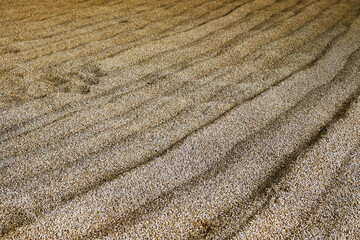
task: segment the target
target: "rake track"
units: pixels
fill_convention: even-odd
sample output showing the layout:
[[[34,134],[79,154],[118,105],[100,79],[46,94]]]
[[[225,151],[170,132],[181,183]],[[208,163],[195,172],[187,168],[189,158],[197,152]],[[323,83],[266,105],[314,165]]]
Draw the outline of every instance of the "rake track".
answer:
[[[329,239],[347,238],[354,239],[360,238],[360,177],[360,0],[138,0],[131,1],[109,0],[22,0],[16,1],[2,0],[0,15],[0,237],[4,239],[300,239],[310,238]]]

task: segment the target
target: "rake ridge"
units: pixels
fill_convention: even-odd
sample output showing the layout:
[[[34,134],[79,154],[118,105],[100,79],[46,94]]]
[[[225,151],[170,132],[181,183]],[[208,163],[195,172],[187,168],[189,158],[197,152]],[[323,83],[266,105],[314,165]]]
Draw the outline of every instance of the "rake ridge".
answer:
[[[123,1],[119,0],[12,1],[4,0],[0,17],[0,238],[9,239],[110,239],[254,239],[266,236],[283,239],[315,238],[317,229],[323,229],[322,237],[343,236],[351,238],[359,234],[355,219],[360,220],[355,207],[347,212],[337,205],[347,197],[355,201],[357,196],[345,187],[352,184],[359,171],[357,148],[360,143],[360,38],[360,0],[182,0]],[[350,224],[350,229],[335,227],[340,222],[335,219],[327,222],[322,213],[329,215],[335,202],[338,210],[349,214],[340,218]]]

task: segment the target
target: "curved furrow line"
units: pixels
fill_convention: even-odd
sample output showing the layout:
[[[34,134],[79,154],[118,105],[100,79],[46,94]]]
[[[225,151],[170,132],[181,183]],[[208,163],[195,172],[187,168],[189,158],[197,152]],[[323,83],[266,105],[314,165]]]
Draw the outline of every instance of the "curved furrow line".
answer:
[[[50,18],[50,16],[48,19],[44,18],[46,19],[43,18],[35,22],[31,22],[34,24],[30,24],[28,19],[25,24],[23,23],[19,23],[21,24],[17,25],[13,23],[9,23],[9,25],[6,29],[4,25],[2,28],[7,31],[3,32],[7,34],[5,35],[0,36],[5,39],[10,39],[14,40],[13,44],[20,45],[16,41],[27,40],[23,37],[25,36],[19,36],[16,32],[14,28],[14,27],[19,28],[22,26],[29,28],[25,30],[27,30],[31,29],[34,31],[45,30],[43,29],[47,27],[46,26],[45,24],[52,20]],[[66,17],[66,13],[58,13],[57,11],[56,15],[53,15],[53,17],[62,18]],[[44,28],[42,28],[34,29],[36,23],[40,24],[44,24],[44,27]],[[55,24],[51,27],[55,27],[59,24]],[[43,36],[46,38],[46,35]],[[59,23],[60,25],[62,24],[60,23]]]
[[[291,17],[294,17],[300,13],[301,11],[314,4],[317,1],[307,0],[309,1],[301,0],[297,2],[297,3],[278,13],[277,13],[271,18],[275,19],[271,21],[265,21],[251,29],[243,38],[246,39],[254,36],[261,31],[273,29],[275,29],[275,25],[274,27],[267,28],[268,25],[273,23],[275,22],[279,22],[279,23]],[[224,44],[219,47],[220,51],[216,54],[219,55],[223,52],[221,49],[226,49],[235,44],[239,41],[239,38],[235,38],[225,44]],[[302,10],[295,14],[293,12],[298,10]]]
[[[218,32],[224,32],[224,30],[231,31],[229,28],[246,22],[253,17],[251,13],[249,13],[242,19],[236,21],[232,23],[220,30],[216,32],[212,32],[198,39],[193,42],[188,43],[178,48],[163,52],[152,57],[147,59],[144,59],[141,63],[145,62],[161,55],[161,54],[173,52],[180,49],[185,48],[194,47],[198,43],[204,43],[204,41],[209,41],[213,37],[222,33]],[[174,34],[191,31],[204,25],[209,24],[213,21],[218,19],[220,17],[214,17],[200,23],[194,25],[192,20],[190,23],[195,26],[187,27],[181,31],[177,30],[173,28],[167,29],[172,31]],[[130,48],[126,48],[117,52],[111,53],[111,55],[104,55],[98,59],[103,60],[108,58],[112,58],[126,51],[132,49]],[[160,33],[160,35],[155,38],[156,41],[165,39],[172,34],[165,34],[167,30]],[[220,16],[224,16],[228,15],[228,12],[232,12],[239,8],[243,5],[247,4],[249,2],[246,2]],[[275,5],[268,5],[262,8],[256,10],[258,11],[262,11],[266,9]],[[209,15],[214,12],[210,12],[205,15]],[[132,47],[133,48],[141,45],[136,45]],[[185,27],[182,24],[181,27]],[[239,37],[241,34],[236,36]],[[209,50],[206,52],[210,52]]]
[[[126,16],[126,18],[130,18],[136,19],[136,17],[144,17],[141,10],[138,10],[140,11],[131,14],[128,12],[126,12],[126,15],[119,15],[118,11],[116,14],[108,15],[105,17],[112,17],[107,21],[101,20],[101,19],[95,22],[96,23],[93,22],[89,24],[88,21],[83,21],[87,24],[73,29],[76,31],[72,31],[70,37],[69,36],[69,31],[67,27],[64,28],[64,31],[54,33],[58,39],[54,39],[56,40],[51,42],[47,40],[46,39],[44,43],[39,43],[38,45],[34,46],[33,45],[31,49],[28,50],[33,50],[38,47],[43,47],[45,43],[47,45],[48,45],[52,43],[56,43],[60,40],[72,39],[78,37],[78,31],[80,30],[86,33],[87,34],[96,33],[98,29],[93,29],[94,25],[102,25],[107,22],[110,21],[116,20],[120,20],[120,21],[124,19],[124,16]],[[163,5],[161,5],[155,8],[151,8],[150,12],[146,12],[146,13],[151,15],[151,10],[152,11],[154,12],[153,15],[163,8]],[[184,11],[173,15],[176,15],[174,16],[180,15],[190,10],[184,7],[185,9]],[[123,10],[125,11],[129,11],[130,9],[134,12],[134,7],[129,7]],[[86,30],[82,30],[84,27],[91,29],[91,32],[86,32]],[[172,5],[176,3],[179,4],[181,3],[179,1],[173,2],[171,2]],[[186,5],[183,1],[182,3],[185,7]],[[112,24],[109,26],[113,26],[116,24]],[[158,17],[158,14],[156,14],[156,17]],[[140,26],[141,29],[144,26]],[[153,21],[151,22],[155,22],[157,21]]]
[[[234,28],[233,30],[235,30]],[[211,56],[211,55],[210,54],[210,56]]]
[[[159,31],[156,36],[152,36],[153,34],[148,37],[142,38],[136,40],[130,41],[125,45],[121,47],[120,50],[115,50],[120,48],[115,45],[113,46],[109,46],[103,49],[98,53],[94,53],[98,60],[103,60],[107,58],[111,58],[124,52],[132,48],[140,46],[143,43],[149,42],[151,40],[157,40],[162,39],[164,34],[170,31],[174,34],[178,34],[182,30],[176,30],[177,27],[185,27],[184,31],[194,27],[187,27],[189,25],[193,26],[198,27],[216,18],[210,18],[210,20],[203,20],[204,17],[208,17],[213,14],[215,14],[219,10],[224,11],[223,6],[220,7],[218,7],[211,11],[207,11],[200,16],[194,19],[183,21],[170,27],[168,27],[164,30]],[[229,7],[229,2],[224,6]],[[172,34],[168,34],[164,37],[168,37]],[[230,3],[237,1],[232,0]],[[195,23],[199,21],[202,23]],[[141,39],[141,42],[137,41]],[[102,55],[98,57],[97,55]],[[241,3],[244,4],[246,3]]]
[[[56,10],[57,10],[55,15],[49,16],[44,16],[43,13],[37,12],[38,13],[39,13],[41,19],[39,20],[35,20],[35,22],[38,21],[40,22],[45,20],[49,21],[50,20],[57,21],[52,18],[53,17],[57,17],[61,15],[63,16],[64,15],[67,13],[71,13],[71,11],[67,12],[61,12],[60,15],[58,11],[59,9],[63,10],[70,5],[68,3],[64,3],[60,8],[60,5],[57,9],[53,8]],[[85,11],[83,9],[87,7],[80,8],[77,6],[73,6],[73,4],[71,4],[72,8],[67,8],[74,11],[79,10]],[[31,12],[31,17],[33,17],[35,16],[32,8],[27,11]],[[22,16],[23,20],[27,22],[34,22],[34,20],[30,21],[29,19],[24,18],[24,16]],[[37,7],[37,9],[44,9],[49,10],[49,7],[43,6],[45,7]],[[24,15],[24,9],[20,9],[22,10],[19,10],[19,14]],[[116,5],[119,5],[125,3],[123,2],[117,2]],[[14,22],[9,22],[9,24],[14,24]],[[16,15],[13,12],[12,16]],[[25,8],[28,9],[28,6]],[[88,7],[92,7],[94,6],[90,6]],[[22,24],[24,23],[19,23]]]
[[[193,11],[194,10],[184,7],[187,5],[184,5],[184,3],[181,4],[185,6],[183,6],[181,7],[185,9],[186,10],[178,14],[172,15],[172,17],[180,16],[180,15],[184,14],[184,13],[189,11]],[[193,7],[201,6],[203,4],[198,4],[194,6]],[[208,4],[209,4],[209,2],[205,3]],[[235,0],[231,1],[234,2],[234,1]],[[114,15],[117,16],[119,15]],[[145,25],[146,26],[149,24]],[[142,28],[145,26],[141,27]],[[174,4],[173,2],[172,4]],[[154,10],[153,8],[152,10]],[[154,23],[153,21],[152,23]],[[177,11],[177,8],[176,9]]]
[[[107,53],[107,55],[101,54],[104,55],[100,57],[96,57],[99,59],[97,60],[103,60],[110,57],[113,57],[120,54],[139,46],[144,43],[148,43],[149,41],[145,38],[141,38],[141,41],[139,42],[134,41],[130,41],[129,46],[127,46],[121,47],[121,50],[113,53]],[[189,46],[195,45],[196,42],[202,41],[206,39],[208,39],[216,33],[213,32],[209,34],[208,34],[204,37],[202,37],[196,41],[192,43],[189,44],[185,44],[186,47],[191,47]],[[175,49],[168,51],[164,51],[166,52],[156,54],[156,56],[160,56],[162,54],[174,51]],[[81,58],[79,58],[83,60],[81,61],[87,62],[91,61],[91,59],[85,60]],[[240,21],[241,22],[245,22],[248,16],[247,15],[244,19]],[[209,14],[205,13],[200,17],[206,16]],[[155,39],[158,40],[163,38],[156,37]],[[66,62],[62,62],[57,65],[65,64],[64,63]],[[230,25],[232,25],[236,23],[238,23],[239,21],[237,21]],[[145,61],[141,61],[141,64],[144,64]],[[207,21],[208,24],[212,21]],[[201,26],[204,24],[201,24],[197,26]],[[109,49],[114,48],[110,46]],[[97,55],[95,54],[91,53],[91,55]],[[244,3],[240,5],[243,5],[247,3]],[[108,49],[108,48],[103,49],[105,50]],[[103,50],[99,52],[101,53]],[[250,2],[252,1],[247,1]]]
[[[125,226],[139,224],[139,219],[141,214],[147,214],[151,213],[150,208],[157,211],[161,210],[170,203],[172,199],[183,195],[183,192],[190,192],[202,182],[208,181],[222,172],[226,171],[229,167],[238,161],[238,159],[235,160],[232,152],[236,150],[239,153],[239,148],[247,150],[249,146],[253,146],[252,139],[259,139],[258,135],[269,135],[262,133],[266,131],[278,131],[280,127],[286,120],[290,114],[294,114],[294,109],[300,109],[305,102],[312,103],[312,95],[317,95],[325,90],[327,91],[331,88],[330,85],[334,85],[336,81],[340,81],[338,77],[329,83],[323,85],[313,90],[288,110],[275,119],[268,123],[264,128],[248,137],[236,145],[227,155],[230,157],[225,157],[220,161],[212,165],[209,169],[193,178],[187,182],[170,190],[159,197],[141,206],[133,212],[107,226],[96,233],[90,233],[83,238],[85,239],[97,235],[105,235],[116,232],[116,238],[120,239],[118,234],[126,232]],[[224,215],[233,216],[234,212],[229,211],[220,215],[221,219],[211,219],[212,222],[221,223],[231,225],[230,221]],[[268,188],[267,184],[263,184],[265,187],[259,187],[260,190],[257,191],[248,198],[253,200],[247,202],[247,204],[252,204],[252,201],[265,193],[265,188]],[[298,149],[305,149],[309,147],[309,143],[313,143],[320,133],[319,133],[314,136],[306,143],[302,145]],[[296,150],[296,151],[284,159],[296,159],[295,155],[298,156],[300,151]],[[344,111],[349,105],[351,101],[347,101],[340,109],[337,114]],[[269,184],[275,184],[276,180],[272,179],[265,182]],[[329,123],[325,125],[327,127],[335,122],[333,118]],[[146,216],[142,219],[150,219],[154,216]],[[205,220],[201,224],[209,224],[209,221]],[[217,233],[222,232],[217,229],[214,231]],[[244,203],[241,206],[242,212],[244,208]],[[214,228],[214,225],[211,224],[208,226]],[[224,226],[215,226],[218,228],[222,228]],[[196,238],[194,235],[190,239]],[[277,174],[271,174],[271,176],[275,175],[278,176]],[[161,207],[157,206],[161,203]]]
[[[71,54],[72,58],[77,55],[77,53],[81,54],[81,48],[73,48],[73,47],[69,49],[65,49],[63,50],[67,53],[63,55],[62,51],[59,51],[51,54],[51,58],[57,60],[54,62],[58,62],[62,63],[68,59],[67,55],[68,56],[72,51],[73,53]],[[49,57],[49,56],[46,56],[46,55],[39,58],[37,58],[32,61],[28,63],[24,62],[21,66],[23,68],[28,69],[28,68],[32,69],[32,71],[41,69],[43,65],[42,62],[44,62],[45,59]],[[174,35],[173,38],[175,37]]]
[[[107,41],[115,42],[116,38],[121,38],[122,41],[123,36],[130,32],[135,35],[137,31],[141,32],[146,28],[152,29],[152,26],[156,26],[160,23],[166,21],[167,26],[169,23],[169,17],[170,13],[162,18],[151,21],[139,27],[136,26],[135,29],[133,27],[129,27],[124,31],[120,29],[113,29],[114,26],[119,24],[117,23],[113,23],[108,26],[102,27],[94,30],[92,25],[88,26],[93,32],[85,32],[89,36],[83,43],[79,43],[80,36],[74,30],[72,38],[67,35],[63,39],[66,43],[62,42],[56,41],[56,46],[60,46],[60,48],[56,53],[70,50],[86,46],[94,41],[105,41],[105,45]],[[181,3],[185,10],[176,14],[171,14],[172,19],[177,16],[184,16],[190,9],[197,14],[201,12],[195,10],[196,8],[200,7],[208,2],[198,4],[192,7],[194,10],[184,7],[186,6],[182,1]],[[54,53],[51,52],[38,56],[26,59],[25,63],[35,60],[41,57],[52,55]],[[46,50],[47,45],[51,44],[53,42],[49,42],[44,45],[38,46]],[[65,43],[72,46],[69,48],[62,47]],[[136,19],[136,16],[132,16],[127,13],[126,17],[129,18],[131,17]],[[120,21],[124,21],[122,17],[115,17],[115,19],[119,19]],[[31,51],[39,51],[39,48],[32,48]],[[150,34],[157,34],[154,30]],[[98,21],[103,25],[104,21]],[[175,25],[181,24],[181,20],[180,23],[175,23]],[[212,11],[212,9],[207,9],[207,11]],[[157,18],[160,14],[156,14]],[[146,38],[146,36],[142,36],[142,38]],[[158,9],[151,9],[155,11]],[[148,14],[151,15],[151,13]]]
[[[356,226],[359,219],[358,208],[357,204],[359,188],[356,180],[358,177],[357,175],[360,170],[359,167],[360,145],[358,145],[348,154],[348,158],[343,161],[334,174],[325,190],[317,200],[312,208],[308,212],[304,213],[299,224],[290,230],[291,234],[285,239],[312,238],[316,237],[325,238],[330,238],[335,235],[344,235],[343,232],[348,232],[350,236],[355,236],[359,235],[359,230]],[[321,225],[325,229],[319,234],[318,229]],[[338,215],[339,210],[343,212],[339,218]],[[332,216],[332,219],[329,220],[326,216]],[[350,213],[345,209],[351,209]]]
[[[118,239],[138,237],[142,238],[157,237],[161,239],[168,239],[177,236],[185,237],[179,231],[184,230],[192,235],[189,239],[211,237],[211,233],[221,233],[216,238],[224,238],[220,231],[229,232],[225,227],[241,227],[242,222],[247,222],[247,215],[251,212],[260,213],[256,210],[265,206],[259,203],[266,202],[271,192],[265,191],[282,178],[299,154],[317,141],[324,131],[318,130],[317,126],[321,126],[320,129],[326,129],[340,119],[359,94],[359,83],[355,73],[352,80],[344,82],[342,73],[338,75],[337,79],[332,81],[330,85],[326,84],[313,91],[306,97],[287,112],[282,114],[279,119],[275,119],[269,126],[268,130],[263,130],[263,134],[255,133],[253,136],[255,140],[248,138],[234,148],[235,153],[229,153],[229,157],[226,162],[215,163],[205,175],[196,177],[195,183],[190,181],[191,186],[179,193],[175,193],[176,199],[170,199],[173,203],[167,203],[166,209],[156,208],[156,212],[145,217],[142,223],[130,230],[126,228],[121,231],[115,227],[116,221],[108,227],[115,233],[107,239]],[[314,122],[321,120],[320,125],[311,126],[312,130],[309,135],[303,131],[307,128],[296,128],[296,123],[303,124],[302,115],[309,116],[308,106],[315,109],[319,107],[327,110],[331,117],[328,121],[326,113],[320,117],[313,117]],[[347,88],[340,102],[335,105],[331,105],[331,111],[326,103],[315,104],[325,100],[317,95],[323,95],[330,91],[326,99],[334,104],[334,97],[339,89],[337,87],[341,89]],[[230,204],[228,197],[224,200],[215,197],[225,191],[228,192],[226,196],[233,195],[233,202],[242,201],[233,208],[227,209],[226,205]],[[289,142],[267,140],[272,135],[271,132],[281,132],[274,135],[289,139]],[[247,192],[249,187],[243,186],[250,181],[254,181],[256,191],[252,194]],[[292,141],[304,141],[303,144],[294,144],[295,150],[288,149],[281,145],[288,145]],[[300,138],[280,133],[290,127],[292,134],[307,135]],[[239,165],[238,169],[228,176],[233,165]],[[311,114],[316,115],[318,110],[311,109]],[[271,165],[275,166],[273,172],[268,172]],[[123,223],[117,222],[120,229],[124,227]],[[265,178],[263,183],[255,178]],[[216,206],[212,202],[217,202],[219,209],[215,210]],[[219,180],[221,174],[226,181]],[[161,203],[169,201],[156,199]],[[191,213],[192,220],[186,214]],[[181,228],[177,231],[173,226]],[[355,83],[357,90],[352,87]],[[276,155],[283,154],[284,158]],[[287,150],[292,153],[286,155]],[[352,86],[347,85],[352,81]],[[257,145],[256,141],[262,142]],[[269,173],[264,174],[263,170]],[[184,224],[182,228],[180,222]]]
[[[303,84],[299,84],[295,85],[289,81],[287,81],[283,84],[289,88],[288,91],[291,91],[295,96],[294,92],[295,94],[294,86],[297,86],[297,89],[301,92],[299,93],[303,93],[304,89]],[[113,189],[112,185],[117,184],[123,183],[124,182],[120,180],[122,179],[120,179],[115,182],[108,183],[111,185],[106,185],[107,188]],[[145,165],[140,169],[144,169],[144,172],[148,168],[153,169],[155,162],[153,162],[149,165]],[[90,197],[90,195],[88,195],[88,200],[93,199],[90,201],[96,201],[96,199],[102,199],[104,198],[99,198],[94,195],[94,193],[92,193]],[[256,114],[251,116],[245,115],[240,115],[240,116],[247,117],[252,117],[257,120],[259,115],[257,115]],[[285,104],[284,107],[289,105],[287,104],[289,104],[288,100],[285,101],[285,99],[281,100],[282,99],[278,99],[278,101],[283,101],[282,104]],[[318,70],[316,72],[320,75],[323,73],[321,69],[321,63],[320,66],[317,66]],[[281,106],[277,105],[279,102],[277,103],[273,101],[264,101],[268,104],[276,104],[278,108],[279,107]],[[77,201],[72,201],[71,203],[68,207],[71,207],[71,204],[79,204],[81,205],[77,205],[77,206],[81,206],[82,205]],[[320,78],[318,79],[321,81],[317,82],[311,84],[321,84],[318,82],[325,81],[325,82],[328,80]],[[278,94],[277,96],[273,96],[275,95],[269,93],[268,95],[267,93],[267,97],[271,97],[278,98]],[[260,108],[259,111],[266,115],[269,114],[277,114],[275,113],[263,112]],[[137,170],[134,170],[133,176],[137,176],[137,172],[141,170],[139,169],[135,169]],[[187,153],[182,151],[184,150],[183,148],[180,152],[179,149],[175,149],[173,150],[178,151],[182,154],[186,154]],[[231,125],[229,125],[230,128],[237,127],[239,128],[240,127],[235,125],[237,124],[232,124],[231,122]],[[136,191],[136,189],[131,190],[131,189],[119,187],[119,189],[127,190]],[[67,223],[59,223],[56,219],[56,221],[52,223],[57,224],[63,225]],[[301,79],[301,73],[297,80],[298,81],[300,80],[304,82],[305,81],[307,80]],[[327,54],[331,56],[335,51],[337,54],[337,50],[338,49],[333,49],[331,54]],[[296,98],[292,99],[292,100],[294,104],[297,102]],[[182,159],[177,157],[172,160],[173,161],[177,159],[180,161]],[[312,87],[308,84],[304,86],[311,88],[309,89],[313,88]],[[101,194],[101,191],[96,191],[96,194]],[[283,89],[276,88],[281,92],[283,92]],[[149,182],[145,181],[147,180],[142,178],[142,182],[143,181],[147,183]],[[213,130],[214,129],[211,129],[212,137],[214,133]],[[222,131],[225,129],[223,129],[220,131],[224,134],[226,134],[227,133]],[[193,148],[188,150],[193,151],[197,148]],[[169,154],[171,153],[164,155],[171,158],[173,157],[169,156]],[[238,119],[239,118],[230,118],[237,121]],[[342,41],[346,41],[349,39],[348,37]],[[242,119],[240,119],[238,120],[242,122],[248,122],[246,121],[242,121]],[[254,103],[252,103],[256,105],[253,105],[259,107],[259,105]],[[336,48],[340,47],[338,45],[341,43],[338,43]],[[191,138],[195,138],[195,136],[193,134]],[[337,71],[335,70],[339,67],[335,67],[334,71]],[[130,184],[133,186],[139,186],[135,184],[136,185]],[[124,201],[124,202],[128,202],[125,198]],[[281,111],[282,113],[281,109],[278,109],[280,113]],[[188,146],[192,146],[192,142],[190,145],[186,145]],[[74,233],[70,231],[70,233],[68,234],[72,234]],[[266,97],[262,95],[263,96],[259,99]],[[84,211],[91,211],[91,209]],[[86,216],[79,216],[81,217],[85,217],[86,219]],[[52,225],[53,227],[59,225]],[[51,233],[50,229],[49,231],[49,235]],[[299,97],[304,95],[300,94]],[[111,198],[109,199],[114,199],[115,202],[115,198]],[[344,63],[340,64],[342,65],[346,64]],[[125,178],[127,176],[125,176],[121,178]],[[262,102],[263,101],[257,100],[258,101]],[[195,145],[196,143],[196,142],[193,142]],[[168,174],[174,174],[172,173],[174,172],[170,173]],[[338,64],[336,61],[335,64]],[[239,116],[239,115],[237,113],[236,115]],[[220,120],[223,121],[224,121],[224,119]],[[210,148],[211,150],[211,146],[209,146]],[[142,186],[140,183],[140,187]],[[151,187],[148,189],[152,189]],[[82,200],[80,201],[84,201],[86,200]],[[235,114],[234,112],[231,113]],[[131,200],[129,203],[132,202]],[[329,78],[331,76],[330,74]],[[201,144],[199,143],[197,143],[197,144]],[[174,161],[173,164],[175,164]],[[151,173],[149,172],[148,172],[149,174]],[[106,204],[105,204],[105,205],[109,206]],[[66,211],[65,208],[64,211]],[[83,227],[86,228],[86,226]],[[72,235],[68,235],[71,236],[73,236]],[[213,125],[209,126],[210,127]],[[180,174],[182,173],[177,173]],[[62,215],[57,215],[60,216]]]
[[[28,18],[29,16],[23,16],[27,13],[31,13],[30,16],[34,16],[34,9],[36,9],[36,7],[35,6],[31,7],[29,7],[30,3],[29,5],[25,4],[24,3],[24,8],[17,8],[18,10],[16,13],[14,9],[13,10],[9,3],[2,3],[9,9],[5,12],[12,17],[19,17],[18,14],[22,14],[21,15],[20,19],[9,19],[9,16],[8,16],[7,20],[5,17],[5,21],[0,21],[2,24],[7,23],[19,21],[24,20],[24,21],[27,20],[28,22]],[[38,14],[42,14],[41,18],[45,17],[42,15],[46,12],[49,12],[49,9],[44,6],[40,9],[46,10],[43,12],[37,12]]]
[[[359,130],[357,125],[359,117],[359,104],[357,104],[350,115],[352,118],[348,119],[345,126],[341,124],[337,124],[331,128],[331,134],[325,138],[308,153],[302,158],[298,160],[300,162],[292,174],[287,177],[284,181],[288,187],[287,191],[281,190],[277,193],[275,202],[271,203],[259,213],[260,217],[255,215],[247,229],[238,233],[234,239],[241,239],[249,237],[276,236],[284,239],[290,236],[293,230],[303,219],[303,213],[310,211],[326,191],[333,176],[342,164],[347,161],[348,156],[356,145],[359,143],[358,138]],[[324,151],[324,149],[336,151],[340,155],[334,159],[330,151]],[[282,213],[280,213],[279,207],[279,202],[285,202]],[[335,141],[340,147],[333,148],[329,143],[334,145]],[[342,136],[340,146],[338,138]],[[348,133],[351,136],[345,136],[344,132]],[[353,100],[358,103],[359,98]],[[350,141],[351,143],[344,142],[344,140]],[[259,226],[259,221],[261,221],[262,226]],[[358,112],[354,119],[354,113]],[[263,228],[269,228],[265,231]],[[296,183],[293,182],[297,178]],[[291,217],[291,221],[287,220]],[[359,97],[359,90],[357,95]]]
[[[115,19],[118,18],[118,13],[112,15],[116,16],[115,17]],[[65,32],[65,34],[66,32],[68,36],[69,34],[68,29],[69,31],[68,27]],[[88,23],[87,26],[91,26],[92,24],[89,25]],[[102,21],[97,21],[100,22]],[[132,9],[131,7],[130,9]],[[46,41],[48,40],[44,40]],[[44,45],[43,43],[42,45]],[[120,16],[120,18],[121,18],[121,17]],[[76,35],[75,34],[75,36],[76,36]],[[45,42],[45,43],[46,43],[47,42]],[[40,44],[41,44],[41,43],[40,42]]]
[[[218,223],[224,223],[223,226],[217,226],[217,228],[221,228],[226,234],[226,239],[229,239],[237,235],[239,232],[244,230],[257,216],[262,214],[266,208],[268,208],[272,201],[277,198],[276,194],[278,194],[279,190],[277,186],[280,185],[281,180],[285,186],[286,185],[284,179],[286,175],[290,175],[292,170],[302,156],[310,149],[325,137],[329,129],[341,119],[345,117],[345,115],[351,106],[356,102],[356,98],[360,95],[359,86],[346,100],[335,114],[328,120],[326,124],[316,131],[314,135],[307,142],[303,144],[296,150],[284,158],[280,164],[275,169],[258,189],[246,200],[247,210],[248,212],[252,208],[251,212],[248,216],[244,217],[244,203],[237,204],[219,215],[220,219],[212,220]],[[233,218],[237,215],[240,215],[242,220],[242,224],[236,226],[237,229],[234,228],[234,221],[239,221],[239,217]],[[287,187],[281,187],[280,191],[288,191]],[[225,225],[232,227],[232,232],[225,228]],[[220,234],[219,230],[216,234]],[[225,223],[226,220],[230,222]]]
[[[308,9],[315,12],[315,15],[308,16],[304,13],[303,15],[288,19],[283,25],[276,29],[271,29],[273,30],[273,34],[269,36],[269,32],[263,32],[251,38],[241,42],[235,46],[233,46],[220,56],[225,64],[221,65],[223,67],[231,67],[234,65],[241,63],[241,57],[245,57],[256,49],[256,42],[261,42],[266,46],[264,47],[271,48],[267,45],[270,45],[280,41],[280,40],[285,41],[294,34],[301,34],[298,32],[304,32],[306,28],[312,29],[314,24],[317,22],[326,21],[325,19],[329,19],[332,11],[336,11],[333,9],[328,9],[328,11],[323,12],[321,8],[317,9],[316,7],[312,7]],[[200,70],[199,71],[204,71],[203,69],[204,67],[208,70],[207,64],[201,64],[205,66],[197,66]],[[339,16],[330,21],[331,24],[335,24]],[[299,26],[294,23],[295,19],[300,22],[304,24]],[[317,10],[321,10],[320,11],[319,15],[325,18],[320,18],[316,13]],[[247,54],[243,55],[244,49],[246,49],[245,53]],[[215,59],[209,61],[215,62]],[[295,18],[300,17],[297,19]],[[290,21],[293,20],[294,22]],[[304,41],[304,39],[301,40]]]
[[[236,1],[237,0],[233,0],[225,4],[226,9],[221,6],[217,7],[212,11],[209,11],[205,13],[200,17],[195,19],[193,19],[185,24],[180,25],[176,25],[163,31],[162,30],[154,40],[158,40],[183,31],[187,31],[205,24],[220,17],[215,13],[219,10],[225,11],[219,16],[223,16],[227,14],[225,12],[233,11],[237,8],[242,7],[240,6],[248,3],[251,1],[245,1],[241,2],[241,5],[234,6],[236,7],[234,8],[230,8],[232,3]],[[115,53],[114,56],[116,55]]]
[[[106,21],[104,19],[100,19],[93,23],[88,23],[89,20],[83,19],[86,24],[79,27],[75,25],[73,31],[69,32],[69,27],[65,26],[63,32],[55,32],[52,34],[56,35],[56,38],[61,38],[54,41],[50,41],[50,38],[46,37],[43,42],[39,42],[36,47],[32,47],[28,50],[24,50],[23,47],[19,48],[21,56],[18,53],[17,55],[19,59],[22,56],[29,56],[36,59],[33,55],[40,50],[36,48],[45,49],[51,44],[64,45],[70,40],[74,38],[79,40],[79,34],[100,34],[99,31],[111,27],[116,25],[116,23],[111,23],[111,21],[119,22],[124,21],[125,17],[128,18],[133,15],[133,17],[137,16],[125,11],[130,9],[133,11],[137,9],[129,7],[129,9],[124,9],[125,14],[119,16],[119,12],[116,12],[111,15],[105,15],[106,18],[111,18]],[[94,29],[94,25],[98,25],[98,29]],[[158,8],[155,8],[151,10],[156,12]],[[48,31],[46,31],[46,34],[49,34]],[[89,29],[92,32],[88,32]],[[63,42],[59,42],[60,39]],[[137,14],[141,16],[138,12]],[[28,62],[31,58],[27,60]],[[72,25],[74,25],[72,21]],[[33,51],[33,53],[30,52]]]
[[[108,94],[109,93],[105,93],[104,95]],[[94,99],[89,99],[92,100]],[[102,94],[102,96],[103,96],[103,95]]]
[[[202,91],[204,91],[203,89]],[[205,90],[206,92],[206,89]],[[185,93],[184,92],[184,94],[185,94]],[[210,94],[210,96],[211,96],[211,95]]]

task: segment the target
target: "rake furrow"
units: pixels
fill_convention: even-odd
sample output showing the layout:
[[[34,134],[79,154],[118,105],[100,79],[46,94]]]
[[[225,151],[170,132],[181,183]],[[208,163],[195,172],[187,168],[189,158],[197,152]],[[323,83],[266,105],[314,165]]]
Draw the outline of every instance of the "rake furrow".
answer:
[[[118,0],[61,1],[3,0],[0,14],[0,238],[7,239],[260,239],[267,237],[283,239],[311,238],[321,229],[323,238],[356,236],[357,232],[355,225],[359,216],[338,205],[347,198],[356,201],[358,195],[347,188],[345,182],[352,186],[357,170],[356,160],[360,138],[359,92],[360,86],[360,0],[183,0],[122,1]],[[335,203],[337,212],[346,211],[342,218],[350,227],[338,227],[340,219],[327,220],[324,214],[334,214]],[[346,207],[356,209],[351,202]]]

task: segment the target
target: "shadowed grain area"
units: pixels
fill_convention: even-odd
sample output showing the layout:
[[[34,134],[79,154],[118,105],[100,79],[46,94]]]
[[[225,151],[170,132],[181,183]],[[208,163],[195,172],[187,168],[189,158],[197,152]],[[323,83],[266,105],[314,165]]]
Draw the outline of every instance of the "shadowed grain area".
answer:
[[[110,0],[2,0],[0,10],[0,239],[348,239],[360,239],[360,151],[360,0],[136,0],[132,1]]]

